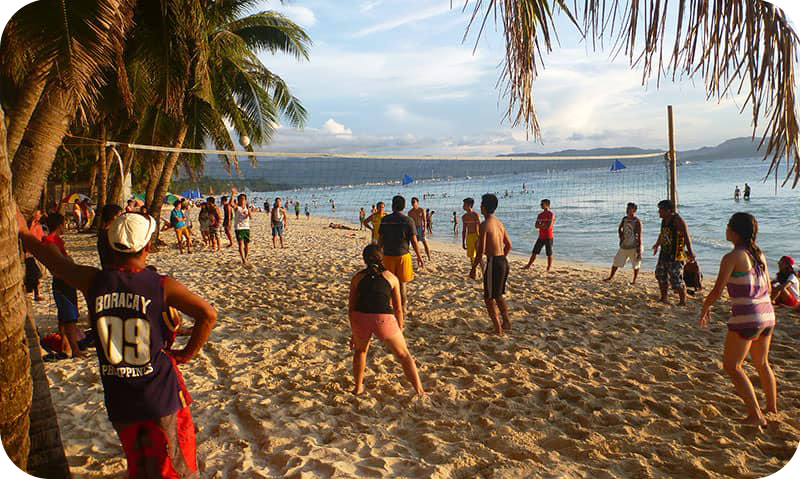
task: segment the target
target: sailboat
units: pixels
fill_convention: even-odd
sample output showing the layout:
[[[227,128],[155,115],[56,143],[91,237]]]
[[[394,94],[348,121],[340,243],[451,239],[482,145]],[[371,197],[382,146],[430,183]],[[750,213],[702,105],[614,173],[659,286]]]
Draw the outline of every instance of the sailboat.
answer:
[[[618,159],[613,162],[611,166],[610,171],[614,173],[617,173],[626,168],[626,166],[620,162]]]

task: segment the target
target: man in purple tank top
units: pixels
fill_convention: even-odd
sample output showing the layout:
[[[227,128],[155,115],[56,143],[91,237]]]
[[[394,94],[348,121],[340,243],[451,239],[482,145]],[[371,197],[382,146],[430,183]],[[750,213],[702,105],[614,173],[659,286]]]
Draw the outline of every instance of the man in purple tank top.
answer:
[[[158,224],[149,216],[132,212],[122,214],[108,226],[108,241],[113,251],[113,259],[103,270],[73,263],[71,259],[45,246],[29,232],[22,215],[18,213],[20,236],[26,248],[52,272],[72,287],[83,292],[88,307],[91,326],[96,338],[96,349],[108,416],[120,439],[127,458],[128,476],[132,478],[183,478],[197,476],[197,466],[194,431],[189,408],[191,399],[176,364],[188,362],[202,347],[207,340],[217,315],[213,307],[175,280],[145,268],[151,238]],[[196,320],[189,341],[183,349],[173,350],[171,345],[176,327],[164,314],[171,306]]]

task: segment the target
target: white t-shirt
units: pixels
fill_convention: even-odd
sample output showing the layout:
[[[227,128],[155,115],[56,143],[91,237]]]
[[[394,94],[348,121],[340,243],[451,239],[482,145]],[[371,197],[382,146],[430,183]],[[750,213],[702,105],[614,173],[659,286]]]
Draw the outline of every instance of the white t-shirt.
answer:
[[[795,274],[790,274],[787,280],[788,286],[786,291],[793,295],[794,299],[800,299],[800,282]]]
[[[234,213],[234,230],[250,230],[250,220],[249,211],[247,207],[236,206]]]

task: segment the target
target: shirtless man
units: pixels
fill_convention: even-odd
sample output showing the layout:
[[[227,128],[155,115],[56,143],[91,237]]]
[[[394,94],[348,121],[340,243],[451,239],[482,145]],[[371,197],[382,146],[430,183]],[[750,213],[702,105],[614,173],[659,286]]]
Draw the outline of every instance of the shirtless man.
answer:
[[[465,198],[463,201],[463,208],[466,213],[462,217],[462,248],[464,248],[471,263],[478,257],[482,270],[483,268],[483,263],[482,259],[476,255],[480,218],[478,214],[472,210],[474,206],[474,198]]]
[[[509,237],[503,225],[494,215],[499,201],[494,194],[483,194],[481,205],[481,211],[485,219],[480,225],[477,246],[477,257],[473,260],[469,278],[476,279],[476,269],[482,256],[486,254],[487,262],[484,274],[484,300],[496,334],[503,336],[505,331],[511,330],[506,303],[503,297],[508,276],[509,268],[507,257],[512,247]],[[501,326],[498,316],[498,308],[503,321]]]
[[[233,244],[232,231],[231,227],[233,215],[233,199],[232,195],[230,203],[227,196],[223,196],[221,200],[223,212],[223,229],[226,236],[229,241],[229,243],[226,248],[231,248]]]
[[[432,260],[431,259],[429,248],[426,239],[425,231],[427,227],[426,220],[426,211],[419,206],[419,199],[413,196],[411,202],[412,206],[407,215],[414,221],[416,229],[416,235],[418,239],[422,241],[428,261]]]

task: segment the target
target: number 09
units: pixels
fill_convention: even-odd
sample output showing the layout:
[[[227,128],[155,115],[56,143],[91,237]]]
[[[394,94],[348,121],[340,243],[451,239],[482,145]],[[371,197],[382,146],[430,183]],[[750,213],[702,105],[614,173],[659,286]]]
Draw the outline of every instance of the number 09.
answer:
[[[97,330],[100,342],[106,357],[110,364],[117,365],[123,361],[127,364],[135,366],[146,365],[150,360],[150,325],[147,320],[140,318],[129,318],[124,320],[115,316],[103,316],[97,319]]]

